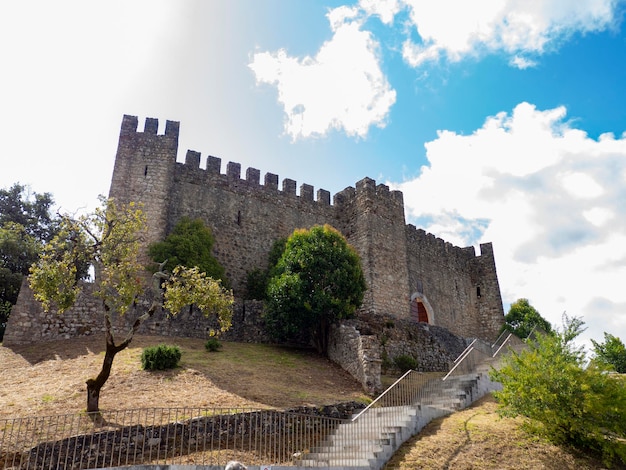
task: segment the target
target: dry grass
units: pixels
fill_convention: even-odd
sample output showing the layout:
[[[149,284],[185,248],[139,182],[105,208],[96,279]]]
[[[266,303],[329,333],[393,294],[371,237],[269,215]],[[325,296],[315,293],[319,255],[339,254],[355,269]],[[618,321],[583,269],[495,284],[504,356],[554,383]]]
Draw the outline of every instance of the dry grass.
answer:
[[[271,407],[286,408],[299,405],[321,405],[354,400],[365,400],[361,387],[345,372],[327,360],[309,352],[255,344],[226,343],[219,353],[206,353],[203,339],[144,337],[135,338],[130,348],[117,355],[113,367],[113,372],[102,392],[100,404],[102,409],[127,409],[147,407]],[[495,400],[488,396],[470,408],[430,423],[420,434],[407,442],[388,464],[387,469],[522,469],[579,470],[604,468],[601,463],[529,436],[520,429],[520,421],[497,417]],[[0,346],[0,418],[80,412],[85,408],[85,380],[99,371],[103,357],[102,338],[84,338],[10,349]],[[179,345],[183,353],[181,367],[175,371],[149,372],[141,370],[140,359],[142,348],[163,342]]]
[[[420,434],[407,441],[388,463],[384,470],[398,469],[407,470],[422,469],[491,470],[596,470],[605,468],[600,461],[551,444],[539,438],[528,434],[520,428],[521,419],[499,418],[496,411],[498,406],[492,396],[488,395],[467,409],[433,421],[423,429]]]
[[[329,361],[310,352],[258,344],[224,343],[220,352],[210,353],[204,349],[204,340],[187,338],[169,338],[136,336],[129,348],[116,355],[111,376],[101,392],[100,408],[109,410],[151,407],[273,407],[284,408],[302,405],[319,405],[366,399],[359,384],[344,371]],[[13,348],[0,347],[0,418],[80,412],[86,408],[86,380],[99,372],[104,354],[102,338],[82,338]],[[182,352],[181,367],[171,371],[148,372],[141,369],[141,352],[144,347],[164,342],[178,345]]]

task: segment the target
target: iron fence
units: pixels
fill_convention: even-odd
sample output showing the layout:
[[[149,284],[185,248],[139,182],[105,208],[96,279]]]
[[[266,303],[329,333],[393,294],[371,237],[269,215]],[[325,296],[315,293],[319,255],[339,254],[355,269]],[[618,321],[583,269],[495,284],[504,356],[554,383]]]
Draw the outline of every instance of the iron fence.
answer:
[[[225,465],[228,460],[241,460],[251,464],[273,464],[290,465],[302,455],[328,437],[342,420],[320,416],[283,412],[275,410],[177,408],[173,409],[150,409],[102,412],[97,414],[66,415],[0,420],[0,469],[74,470],[125,466],[143,464],[164,464]]]

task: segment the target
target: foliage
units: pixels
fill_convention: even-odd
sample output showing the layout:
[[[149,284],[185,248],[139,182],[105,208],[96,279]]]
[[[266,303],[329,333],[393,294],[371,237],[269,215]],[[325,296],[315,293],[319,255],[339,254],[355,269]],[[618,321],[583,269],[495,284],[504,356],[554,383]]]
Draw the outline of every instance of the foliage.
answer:
[[[550,323],[540,315],[540,313],[530,304],[528,300],[524,298],[520,298],[515,302],[511,304],[509,311],[505,316],[505,324],[502,329],[503,331],[507,330],[513,333],[521,339],[527,338],[535,328],[546,333],[552,333],[552,327]]]
[[[171,272],[178,264],[189,268],[196,267],[202,272],[206,273],[211,278],[221,280],[223,284],[228,286],[224,269],[211,253],[215,241],[211,231],[200,219],[193,220],[187,217],[182,217],[164,241],[149,245],[149,255],[157,263],[167,260],[164,269]]]
[[[52,195],[48,193],[41,194],[37,193],[30,193],[26,186],[16,183],[9,189],[0,189],[0,227],[10,222],[22,226],[29,236],[41,242],[45,242],[51,239],[55,235],[57,219],[50,212],[53,201]]]
[[[395,366],[403,373],[407,372],[407,371],[416,369],[418,365],[417,360],[413,357],[409,355],[404,354],[395,357],[394,362]]]
[[[12,306],[16,303],[23,278],[29,271],[30,267],[37,259],[43,243],[50,239],[57,229],[57,221],[50,213],[50,206],[54,203],[50,193],[40,194],[35,193],[30,194],[25,186],[14,184],[9,190],[0,189],[0,342],[2,339]]]
[[[140,325],[152,316],[157,309],[164,305],[174,316],[186,305],[196,305],[204,315],[217,314],[220,332],[230,327],[231,318],[232,292],[224,290],[220,284],[195,268],[189,269],[178,265],[171,276],[161,270],[154,273],[150,291],[146,295],[139,258],[141,235],[145,227],[145,217],[139,206],[133,203],[119,206],[112,200],[101,198],[102,206],[91,213],[75,218],[68,215],[62,216],[58,233],[45,247],[37,263],[31,267],[29,281],[35,296],[43,305],[44,309],[57,308],[58,313],[62,313],[74,304],[83,285],[80,281],[80,267],[87,262],[94,266],[96,277],[94,293],[102,302],[104,312],[106,349],[102,368],[97,377],[87,380],[88,411],[98,411],[99,391],[110,375],[112,363],[116,354],[128,346]],[[129,328],[124,339],[116,342],[112,325],[112,311],[122,316],[131,308],[142,308],[139,316]],[[166,293],[162,295],[161,285],[165,285]]]
[[[65,214],[61,217],[59,233],[45,246],[37,263],[31,267],[29,281],[37,299],[42,303],[45,310],[55,306],[61,314],[75,303],[77,296],[81,290],[79,268],[84,263],[91,263],[94,267],[98,281],[95,295],[101,298],[107,309],[124,314],[143,291],[143,286],[140,280],[138,258],[140,243],[139,234],[145,223],[145,216],[139,207],[133,203],[118,208],[113,200],[107,201],[101,199],[102,205],[93,212],[76,218]]]
[[[247,273],[245,299],[248,300],[264,300],[266,297],[267,286],[269,278],[268,276],[268,272],[257,268]]]
[[[176,368],[178,365],[182,355],[180,348],[174,345],[158,344],[160,345],[144,348],[141,357],[142,368],[145,370],[164,370]]]
[[[220,349],[221,349],[223,345],[221,343],[217,338],[213,337],[214,338],[209,338],[205,343],[205,349],[209,352],[216,352]]]
[[[175,267],[172,274],[165,282],[164,307],[174,314],[178,313],[186,306],[192,304],[199,308],[205,315],[214,314],[218,321],[219,327],[217,331],[212,329],[209,331],[210,337],[226,331],[232,326],[232,306],[234,299],[232,292],[224,289],[219,280],[212,279],[196,267],[189,269],[179,265]]]
[[[276,340],[293,340],[302,335],[307,335],[320,354],[327,352],[329,330],[332,323],[340,319],[352,317],[361,304],[366,287],[359,256],[340,233],[329,225],[313,227],[309,230],[297,230],[288,238],[283,252],[271,274],[268,284],[267,294],[268,298],[265,318],[268,331]]]
[[[248,300],[267,300],[267,289],[271,273],[273,273],[280,258],[285,248],[287,238],[282,238],[275,241],[269,254],[268,259],[268,268],[264,270],[257,268],[247,273],[246,290],[245,298]]]
[[[494,393],[501,406],[499,413],[507,417],[521,415],[531,419],[527,423],[528,427],[543,434],[557,444],[564,444],[601,453],[607,464],[618,459],[626,464],[626,445],[623,440],[626,436],[626,389],[620,376],[608,374],[596,367],[585,368],[585,354],[583,348],[575,346],[574,341],[584,330],[582,321],[576,317],[570,318],[564,315],[563,330],[550,334],[538,334],[535,342],[529,342],[529,348],[519,353],[512,352],[505,358],[501,369],[492,371],[492,379],[502,384],[502,390]]]
[[[613,369],[619,373],[626,373],[626,347],[622,341],[617,337],[605,332],[604,335],[604,343],[598,343],[592,339],[591,341],[593,345],[595,354],[594,360]]]

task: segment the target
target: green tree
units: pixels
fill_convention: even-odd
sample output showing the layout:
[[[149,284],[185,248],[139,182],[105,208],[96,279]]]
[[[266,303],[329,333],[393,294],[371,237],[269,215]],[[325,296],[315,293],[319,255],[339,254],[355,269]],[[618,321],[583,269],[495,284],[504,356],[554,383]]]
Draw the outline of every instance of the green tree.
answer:
[[[23,226],[13,222],[6,222],[0,228],[0,340],[2,340],[12,306],[16,303],[24,275],[28,274],[29,267],[37,258],[41,245],[33,236],[28,234]]]
[[[74,304],[83,284],[79,281],[78,266],[87,261],[93,264],[96,275],[95,295],[102,300],[104,317],[106,349],[102,367],[97,377],[87,380],[87,412],[98,411],[100,391],[110,375],[115,354],[127,348],[140,325],[152,316],[158,308],[165,307],[175,316],[184,306],[194,304],[206,315],[215,314],[220,322],[220,330],[224,331],[230,327],[232,315],[231,306],[233,302],[232,292],[224,290],[220,284],[196,268],[188,269],[178,265],[170,276],[162,270],[163,265],[153,274],[151,286],[145,291],[140,275],[142,268],[139,263],[140,235],[145,226],[145,217],[139,207],[133,203],[118,207],[113,200],[102,200],[102,206],[92,213],[76,218],[66,215],[61,217],[60,232],[45,246],[37,263],[31,267],[29,281],[35,296],[48,311],[54,305],[60,314]],[[143,307],[142,312],[119,342],[115,337],[112,325],[112,315],[114,311],[123,316],[130,308]]]
[[[268,268],[264,270],[257,268],[247,273],[246,289],[245,296],[246,300],[267,300],[267,289],[270,278],[285,248],[287,238],[280,238],[274,242],[274,243],[268,257]]]
[[[43,244],[53,236],[57,227],[57,219],[51,215],[50,209],[53,202],[52,196],[48,193],[41,194],[29,192],[25,186],[15,183],[10,189],[0,189],[0,341],[2,340],[12,306],[16,303],[23,277],[28,275],[29,267],[36,261]]]
[[[595,354],[595,361],[610,367],[619,373],[626,373],[626,347],[622,341],[617,337],[605,332],[604,335],[604,343],[598,343],[592,339],[591,341],[593,345]]]
[[[51,214],[51,208],[54,202],[51,193],[30,193],[26,186],[17,183],[8,189],[0,189],[0,226],[4,226],[6,223],[10,222],[21,225],[25,230],[27,234],[42,242],[49,241],[55,235],[58,221],[58,218]]]
[[[166,260],[165,269],[172,270],[175,266],[198,267],[199,270],[212,278],[221,280],[224,285],[229,286],[226,278],[224,269],[211,253],[215,241],[211,231],[200,219],[191,219],[187,217],[182,217],[164,241],[152,244],[149,248],[149,255],[156,263]]]
[[[267,291],[267,309],[265,317],[268,330],[277,340],[290,340],[304,334],[321,354],[327,353],[330,326],[337,320],[351,317],[361,305],[366,286],[359,256],[340,233],[329,225],[313,227],[309,230],[297,230],[288,238],[283,252],[271,274]]]
[[[500,369],[492,371],[492,379],[502,384],[502,390],[493,394],[502,406],[499,411],[502,416],[524,416],[530,419],[526,424],[530,430],[541,433],[557,444],[566,444],[577,448],[601,453],[608,464],[616,460],[626,463],[626,390],[623,378],[613,375],[605,374],[601,368],[585,367],[585,351],[573,341],[584,331],[582,320],[576,318],[570,318],[564,315],[563,329],[550,334],[538,334],[535,341],[528,342],[528,348],[519,353],[511,352],[506,356]]]
[[[540,315],[540,313],[530,304],[528,300],[524,298],[520,298],[515,302],[511,304],[509,311],[505,316],[505,323],[502,330],[510,331],[523,340],[528,337],[535,328],[546,333],[552,333],[552,327],[550,323]]]

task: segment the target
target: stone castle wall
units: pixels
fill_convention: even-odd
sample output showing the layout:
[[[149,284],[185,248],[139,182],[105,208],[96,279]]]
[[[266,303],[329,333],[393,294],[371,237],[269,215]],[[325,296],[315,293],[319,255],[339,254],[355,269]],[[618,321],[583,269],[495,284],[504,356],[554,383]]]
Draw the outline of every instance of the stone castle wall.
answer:
[[[223,173],[221,159],[208,155],[203,166],[200,152],[188,151],[183,164],[176,162],[179,123],[167,121],[165,135],[156,135],[157,121],[149,118],[143,132],[137,131],[137,117],[124,116],[110,196],[125,202],[133,200],[142,202],[148,215],[150,240],[162,239],[183,216],[202,219],[213,231],[215,238],[215,256],[225,268],[236,297],[241,298],[245,292],[246,273],[254,269],[266,267],[268,254],[275,240],[289,235],[294,229],[327,223],[340,230],[360,255],[368,288],[361,311],[361,315],[389,315],[399,318],[410,318],[411,300],[417,297],[430,309],[429,322],[449,329],[460,336],[494,339],[503,321],[503,310],[492,251],[489,244],[477,257],[473,248],[456,247],[405,223],[403,196],[400,191],[390,191],[388,187],[366,178],[336,194],[332,201],[328,191],[318,190],[316,195],[313,186],[303,183],[298,190],[295,180],[284,179],[279,186],[279,176],[268,172],[262,179],[259,169],[248,168],[243,176],[240,164],[229,161]]]
[[[296,195],[296,181],[284,179],[280,190],[278,186],[278,175],[267,173],[261,185],[259,170],[249,167],[243,180],[239,164],[228,163],[226,174],[221,174],[221,159],[208,156],[206,170],[199,167],[201,155],[196,152],[188,152],[185,164],[179,163],[175,165],[174,178],[168,206],[168,232],[182,216],[202,219],[211,229],[215,238],[214,254],[224,267],[237,297],[244,295],[247,272],[257,268],[267,268],[268,253],[277,239],[289,236],[295,228],[308,227],[333,220],[334,212],[328,191],[318,190],[318,201],[313,200],[313,188],[308,185],[301,185],[300,195]]]

